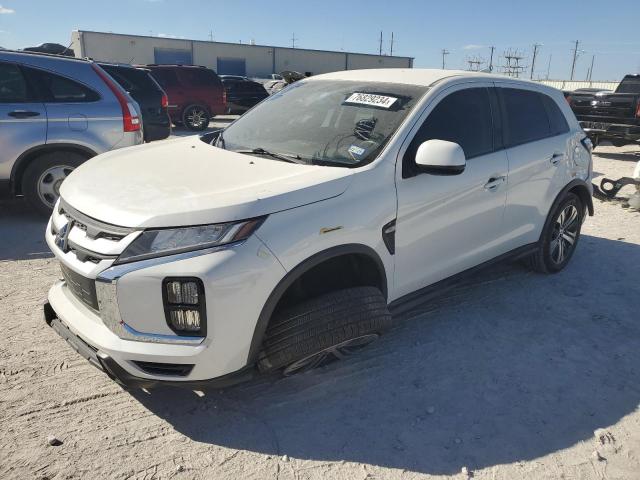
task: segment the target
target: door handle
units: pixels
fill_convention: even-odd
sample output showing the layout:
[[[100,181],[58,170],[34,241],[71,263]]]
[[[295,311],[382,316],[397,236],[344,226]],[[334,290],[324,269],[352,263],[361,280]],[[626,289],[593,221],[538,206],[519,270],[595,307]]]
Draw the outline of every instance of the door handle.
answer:
[[[495,191],[499,186],[500,185],[506,181],[506,176],[495,176],[490,178],[484,186],[484,189],[490,191]]]
[[[28,118],[38,116],[41,114],[39,112],[20,110],[14,110],[16,111],[9,112],[8,115],[12,117],[21,119],[22,118]]]
[[[561,162],[559,161],[563,160],[565,155],[562,153],[554,153],[549,160],[552,165],[556,166]]]

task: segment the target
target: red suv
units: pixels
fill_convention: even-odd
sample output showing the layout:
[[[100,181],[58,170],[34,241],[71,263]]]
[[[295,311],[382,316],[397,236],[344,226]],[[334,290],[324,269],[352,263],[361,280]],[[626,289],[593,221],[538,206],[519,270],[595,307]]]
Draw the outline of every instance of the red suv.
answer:
[[[183,125],[191,130],[205,130],[209,123],[210,119],[216,115],[223,114],[227,111],[225,90],[221,81],[215,72],[203,66],[171,65],[162,65],[152,64],[147,66],[155,80],[159,83],[167,94],[169,99],[168,109],[172,122],[176,125]]]

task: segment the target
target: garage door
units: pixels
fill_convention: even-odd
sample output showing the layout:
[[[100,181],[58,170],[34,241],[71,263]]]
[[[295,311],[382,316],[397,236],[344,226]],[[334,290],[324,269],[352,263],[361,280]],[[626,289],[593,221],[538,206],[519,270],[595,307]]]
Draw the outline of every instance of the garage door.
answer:
[[[222,58],[218,57],[217,62],[217,73],[220,74],[235,75],[246,76],[246,62],[244,58]]]
[[[156,64],[168,64],[189,65],[193,64],[191,52],[190,50],[171,49],[159,48],[154,48],[154,59]]]

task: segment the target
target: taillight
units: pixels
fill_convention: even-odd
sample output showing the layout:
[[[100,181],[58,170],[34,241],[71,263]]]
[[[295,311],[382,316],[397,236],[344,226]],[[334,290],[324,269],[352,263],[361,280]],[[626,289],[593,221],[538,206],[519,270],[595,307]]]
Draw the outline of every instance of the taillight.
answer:
[[[99,66],[94,63],[92,67],[97,74],[102,79],[112,92],[114,94],[120,105],[123,117],[123,126],[124,132],[130,132],[139,131],[141,127],[140,123],[140,119],[133,104],[129,102],[127,98],[122,91],[104,71]]]
[[[225,106],[227,102],[227,96],[226,89],[223,88],[222,91],[222,102]]]
[[[168,97],[166,93],[163,93],[161,100],[161,107],[164,108],[168,108]]]
[[[588,137],[584,137],[581,141],[581,143],[588,152],[590,153],[592,152],[594,147],[593,144],[592,140]]]
[[[640,118],[640,101],[639,101],[636,108],[635,115],[638,118]]]
[[[571,106],[573,101],[571,96],[569,95],[568,94],[565,98],[565,99],[570,106]]]

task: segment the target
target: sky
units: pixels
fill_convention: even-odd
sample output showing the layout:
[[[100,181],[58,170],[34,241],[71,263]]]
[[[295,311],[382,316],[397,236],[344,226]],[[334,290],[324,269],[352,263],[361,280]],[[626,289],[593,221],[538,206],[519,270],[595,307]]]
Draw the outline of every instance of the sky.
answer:
[[[294,33],[296,47],[318,49],[378,53],[380,34],[383,30],[383,53],[390,54],[390,36],[394,33],[394,55],[414,57],[416,68],[441,68],[442,50],[447,49],[446,67],[467,69],[467,60],[478,57],[489,64],[490,46],[495,46],[494,66],[503,65],[505,51],[512,50],[525,57],[522,62],[529,78],[534,43],[539,45],[533,78],[569,79],[575,40],[580,40],[574,78],[583,81],[594,57],[593,80],[619,80],[625,73],[640,73],[640,0],[617,0],[610,7],[604,0],[451,0],[447,1],[389,0],[348,1],[343,0],[304,1],[279,0],[275,2],[238,0],[0,0],[0,46],[15,49],[47,42],[69,45],[71,30],[89,30],[132,34],[177,37],[191,39],[249,43],[252,39],[258,44],[291,46]]]

